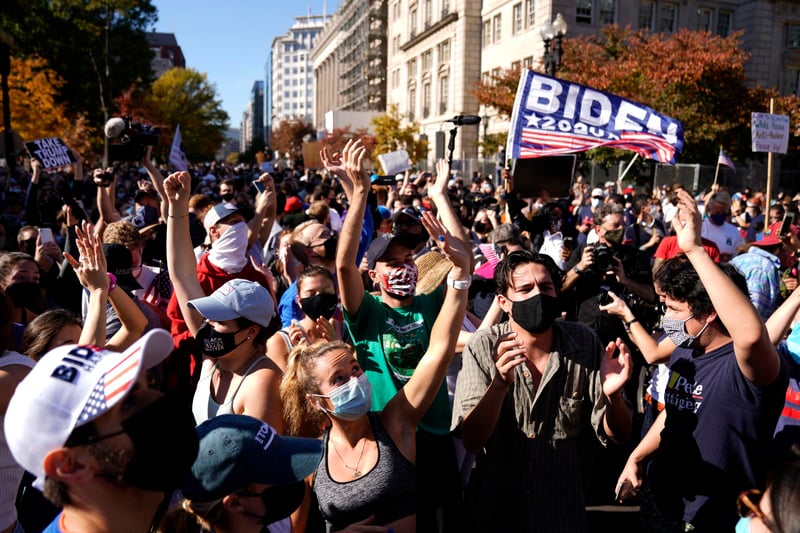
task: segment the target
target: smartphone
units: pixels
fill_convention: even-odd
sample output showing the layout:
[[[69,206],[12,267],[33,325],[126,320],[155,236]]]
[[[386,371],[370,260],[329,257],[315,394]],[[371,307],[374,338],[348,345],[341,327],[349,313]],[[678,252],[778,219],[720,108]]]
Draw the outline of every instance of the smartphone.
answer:
[[[60,197],[63,203],[69,206],[71,209],[72,216],[78,220],[87,220],[88,218],[84,210],[71,194]]]
[[[786,212],[783,219],[780,227],[779,234],[781,236],[789,235],[791,232],[791,226],[794,222],[794,218],[795,214],[792,212]]]
[[[265,185],[261,181],[255,180],[252,182],[252,186],[257,190],[257,193],[263,193],[266,189]]]
[[[55,242],[51,228],[44,227],[39,229],[39,233],[40,237],[42,243],[49,242]]]
[[[610,288],[607,286],[601,286],[602,293],[599,298],[599,304],[604,306],[609,304],[613,302],[613,300],[609,294]]]

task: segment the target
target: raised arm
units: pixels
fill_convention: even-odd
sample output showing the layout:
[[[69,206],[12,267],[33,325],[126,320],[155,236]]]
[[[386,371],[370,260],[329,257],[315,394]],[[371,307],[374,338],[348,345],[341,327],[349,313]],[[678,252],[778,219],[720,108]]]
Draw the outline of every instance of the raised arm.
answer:
[[[739,366],[745,377],[753,383],[760,386],[771,384],[778,376],[780,369],[779,357],[774,346],[770,340],[763,322],[746,294],[742,293],[736,286],[712,260],[701,244],[701,217],[694,199],[686,190],[678,190],[679,213],[673,220],[679,246],[686,254],[697,273],[709,296],[718,317],[727,329],[734,344],[734,351]]]
[[[470,238],[454,209],[447,193],[447,188],[450,176],[450,169],[446,159],[440,159],[436,164],[436,170],[437,174],[435,180],[429,182],[427,193],[437,209],[437,213],[448,231],[462,242],[467,250],[471,250],[471,243]],[[469,275],[474,265],[474,259],[470,253]]]
[[[800,309],[800,290],[796,289],[788,296],[781,306],[776,309],[766,322],[766,327],[771,341],[775,346],[781,341],[789,328],[795,320]]]
[[[163,176],[159,169],[153,164],[152,155],[153,146],[147,146],[142,163],[160,199],[160,215],[163,220],[167,220],[168,208],[163,184],[164,180]]]
[[[95,235],[92,225],[84,220],[81,228],[76,226],[75,230],[77,234],[76,244],[80,255],[80,261],[76,260],[70,253],[64,253],[65,258],[72,266],[75,271],[82,286],[89,290],[89,298],[88,309],[79,340],[79,344],[84,344],[98,346],[104,346],[106,342],[106,307],[109,291],[109,280],[106,261],[102,246],[102,241]]]
[[[274,181],[272,177],[269,173],[262,173],[256,181],[264,185],[264,191],[256,194],[255,199],[255,214],[248,223],[248,250],[258,239],[262,248],[266,241],[266,237],[261,241],[261,237],[264,233],[268,237],[275,218],[274,185]],[[270,209],[272,214],[271,221],[269,220]],[[265,222],[270,224],[265,228]]]
[[[198,311],[188,306],[188,301],[197,298],[206,296],[197,278],[195,257],[192,248],[189,229],[188,200],[191,194],[191,179],[188,172],[182,171],[169,175],[164,182],[165,193],[169,206],[167,222],[167,264],[173,283],[173,288],[183,316],[189,330],[193,336],[202,325],[203,317]]]
[[[100,217],[94,229],[98,235],[102,235],[107,224],[121,220],[121,215],[117,210],[114,203],[115,193],[115,180],[111,179],[107,185],[101,185],[106,182],[105,172],[114,172],[113,168],[108,167],[106,170],[100,169],[95,169],[93,176],[94,181],[97,185],[96,200]]]
[[[443,381],[451,360],[455,353],[456,342],[465,316],[468,297],[468,289],[456,289],[448,287],[442,306],[431,331],[428,349],[417,365],[412,376],[385,407],[384,411],[393,420],[413,431],[433,401]],[[456,280],[470,280],[470,254],[460,241],[447,232],[446,228],[430,212],[423,212],[422,222],[429,234],[438,237],[441,248],[446,257],[454,263],[449,277]]]
[[[628,331],[629,337],[641,352],[648,364],[658,364],[668,362],[671,355],[675,348],[674,344],[667,336],[660,342],[656,341],[638,320],[628,306],[626,302],[611,291],[607,291],[612,300],[610,304],[599,306],[600,311],[619,317]]]
[[[364,289],[363,284],[356,260],[363,221],[365,216],[370,184],[369,176],[364,169],[364,159],[366,155],[366,151],[360,140],[353,141],[349,140],[343,150],[342,160],[346,171],[342,180],[346,192],[349,188],[352,192],[348,198],[350,202],[350,208],[344,221],[337,248],[336,263],[341,302],[346,312],[352,316],[357,315],[364,298]]]

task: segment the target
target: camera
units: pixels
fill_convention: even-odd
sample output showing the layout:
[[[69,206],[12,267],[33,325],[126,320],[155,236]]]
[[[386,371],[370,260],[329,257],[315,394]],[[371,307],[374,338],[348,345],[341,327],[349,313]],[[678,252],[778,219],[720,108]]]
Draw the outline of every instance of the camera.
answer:
[[[616,263],[614,259],[615,257],[614,250],[609,246],[607,244],[598,242],[593,246],[592,251],[595,267],[598,272],[603,273],[613,269]]]
[[[111,162],[118,161],[140,161],[143,157],[147,146],[157,146],[159,138],[159,130],[153,126],[132,121],[131,116],[115,117],[108,120],[104,129],[106,137],[117,140],[109,146],[109,158]]]

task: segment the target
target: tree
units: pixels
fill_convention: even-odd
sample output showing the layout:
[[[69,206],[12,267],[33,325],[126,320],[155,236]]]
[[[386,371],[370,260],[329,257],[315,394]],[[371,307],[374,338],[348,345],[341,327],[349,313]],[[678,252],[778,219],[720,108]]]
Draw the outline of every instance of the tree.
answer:
[[[290,154],[289,159],[293,161],[302,159],[302,146],[304,141],[310,139],[315,139],[316,135],[316,131],[311,124],[300,120],[295,119],[293,120],[282,120],[277,127],[273,128],[270,139],[271,141],[271,148],[280,152],[281,157],[284,157],[286,153]]]
[[[184,151],[189,161],[198,162],[211,160],[225,139],[224,134],[228,127],[228,115],[222,108],[217,96],[215,87],[207,81],[206,75],[193,69],[173,68],[166,72],[153,84],[151,89],[144,97],[144,116],[152,117],[153,123],[161,129],[162,139],[159,149],[159,156],[166,158],[175,127],[180,124]]]
[[[25,59],[12,58],[9,79],[9,96],[12,128],[26,141],[47,137],[59,137],[65,140],[70,147],[82,153],[89,153],[89,131],[86,126],[85,117],[68,113],[65,104],[59,102],[59,91],[65,82],[54,70],[48,67],[46,60],[38,56]]]
[[[732,157],[750,155],[749,126],[750,112],[763,111],[768,100],[768,91],[750,87],[744,73],[744,65],[749,56],[740,48],[740,32],[724,38],[704,32],[683,30],[667,35],[607,26],[596,36],[581,36],[564,40],[564,53],[559,77],[642,103],[681,122],[684,129],[685,145],[680,160],[714,164],[721,144]],[[476,94],[482,104],[494,107],[503,115],[510,116],[519,76],[517,71],[504,71],[476,89]],[[627,157],[627,153],[598,148],[590,153],[600,159]]]
[[[419,125],[416,121],[406,122],[399,114],[397,105],[391,105],[387,113],[374,117],[371,122],[375,132],[376,141],[372,156],[376,161],[378,155],[398,150],[406,150],[411,160],[416,163],[427,160],[428,148],[428,143],[426,139],[422,139],[418,137]]]

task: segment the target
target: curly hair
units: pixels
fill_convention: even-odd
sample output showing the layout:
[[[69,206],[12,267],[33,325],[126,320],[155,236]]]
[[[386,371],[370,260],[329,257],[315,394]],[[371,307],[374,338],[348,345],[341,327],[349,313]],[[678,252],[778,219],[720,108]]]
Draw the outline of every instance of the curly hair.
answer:
[[[129,249],[135,248],[142,245],[143,241],[141,235],[134,225],[130,222],[124,221],[117,221],[107,225],[103,234],[103,242],[111,244],[120,244]]]
[[[290,354],[286,370],[283,377],[280,388],[280,394],[283,404],[287,435],[317,438],[322,434],[321,429],[327,421],[327,417],[310,403],[306,396],[310,394],[319,394],[320,388],[313,374],[319,360],[330,351],[343,349],[353,353],[353,348],[344,342],[338,341],[322,341],[309,345],[303,344],[294,348]]]

